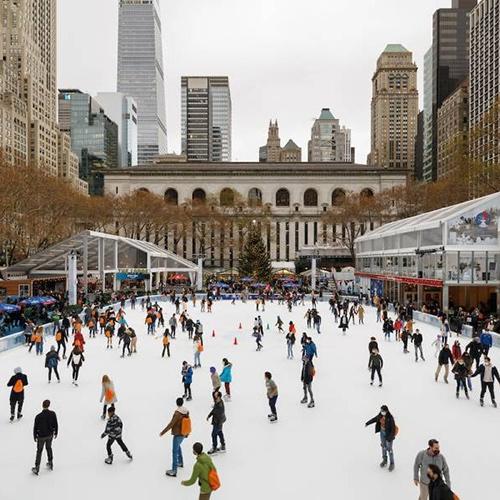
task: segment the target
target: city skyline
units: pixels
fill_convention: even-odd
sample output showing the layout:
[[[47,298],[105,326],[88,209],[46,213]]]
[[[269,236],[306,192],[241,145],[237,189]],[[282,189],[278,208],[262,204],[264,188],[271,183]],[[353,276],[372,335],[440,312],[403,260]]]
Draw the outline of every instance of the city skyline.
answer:
[[[414,53],[414,58],[419,68],[419,91],[423,88],[423,56],[432,36],[432,14],[438,8],[450,6],[451,0],[431,0],[424,6],[408,1],[387,0],[382,11],[373,1],[363,0],[337,5],[318,0],[313,11],[301,10],[299,2],[278,0],[271,2],[255,1],[252,5],[234,4],[226,0],[208,3],[197,0],[189,8],[196,8],[200,15],[193,19],[187,6],[164,0],[160,0],[166,85],[167,127],[169,131],[169,151],[179,153],[181,149],[180,80],[182,74],[221,74],[230,77],[233,105],[233,160],[258,161],[258,149],[270,118],[277,117],[282,125],[282,136],[291,137],[306,152],[311,127],[319,109],[329,106],[334,115],[342,117],[352,130],[352,141],[356,146],[358,159],[363,162],[370,148],[370,112],[371,78],[377,57],[387,43],[401,43]],[[118,25],[118,2],[87,0],[84,10],[76,0],[59,1],[59,86],[76,87],[92,94],[116,89],[116,75],[109,68],[116,67],[116,53]],[[79,47],[79,32],[83,37],[86,18],[102,36]],[[178,30],[186,19],[190,19],[190,30]],[[373,25],[371,19],[382,14],[384,21]],[[333,20],[329,29],[325,29],[324,18]],[[202,38],[205,42],[201,48],[197,40]]]

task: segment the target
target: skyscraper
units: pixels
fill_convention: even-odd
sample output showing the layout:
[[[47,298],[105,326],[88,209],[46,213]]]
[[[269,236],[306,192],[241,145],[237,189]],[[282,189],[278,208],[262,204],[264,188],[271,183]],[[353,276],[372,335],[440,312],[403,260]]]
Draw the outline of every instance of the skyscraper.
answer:
[[[302,152],[300,147],[290,138],[283,148],[281,146],[281,141],[279,133],[279,128],[277,119],[273,123],[272,119],[269,123],[267,143],[259,148],[259,162],[271,163],[276,162],[302,162]]]
[[[340,126],[339,119],[334,117],[329,108],[323,108],[318,119],[316,119],[312,127],[311,134],[311,138],[308,144],[308,162],[344,162],[348,163],[352,162],[351,131],[344,126]]]
[[[500,28],[499,24],[500,14],[500,0],[483,0],[470,14],[470,61],[469,118],[470,129],[469,134],[469,150],[473,159],[488,163],[500,163],[500,157],[500,56]]]
[[[426,120],[424,125],[425,129],[424,135],[432,137],[432,147],[424,150],[424,180],[428,181],[437,180],[438,136],[437,126],[438,110],[446,98],[451,95],[468,76],[469,72],[469,12],[476,4],[478,0],[453,0],[451,8],[438,9],[434,14],[433,23],[432,63],[426,66],[432,72],[432,76],[424,76],[424,79],[432,79],[432,120]]]
[[[376,71],[372,79],[373,89],[371,108],[371,151],[368,158],[368,163],[386,168],[405,168],[414,171],[415,161],[415,138],[417,133],[418,101],[417,78],[417,67],[413,60],[412,53],[399,44],[389,44],[378,58]]]
[[[71,149],[79,158],[79,176],[89,183],[89,193],[95,195],[103,194],[103,179],[102,170],[108,168],[118,168],[118,127],[106,114],[98,102],[89,95],[76,89],[62,89],[59,93],[59,113],[61,129],[71,137]]]
[[[165,94],[162,47],[162,35],[158,0],[120,0],[119,9],[118,60],[117,91],[130,96],[136,101],[138,109],[138,164],[151,162],[154,157],[167,152],[167,140]]]
[[[121,168],[125,167],[136,166],[138,161],[137,154],[137,133],[138,123],[137,118],[138,110],[134,99],[119,92],[102,92],[97,94],[96,99],[103,108],[105,113],[118,127],[118,163]]]
[[[182,153],[187,156],[188,161],[231,161],[232,137],[232,115],[231,98],[228,77],[204,76],[182,76],[181,81],[181,121]]]

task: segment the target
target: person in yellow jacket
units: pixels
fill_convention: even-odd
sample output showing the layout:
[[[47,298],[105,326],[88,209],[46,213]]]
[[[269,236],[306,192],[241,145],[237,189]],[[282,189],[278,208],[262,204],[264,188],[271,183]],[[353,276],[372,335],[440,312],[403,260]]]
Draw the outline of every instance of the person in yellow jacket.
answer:
[[[198,442],[193,444],[193,453],[196,457],[196,462],[193,467],[192,475],[191,475],[190,479],[180,482],[184,486],[191,486],[198,482],[200,490],[199,500],[209,500],[213,491],[209,481],[209,473],[216,468],[215,467],[211,458],[207,454],[203,453],[203,445]]]
[[[106,417],[106,414],[108,405],[114,407],[114,405],[117,401],[116,393],[113,382],[111,380],[108,375],[103,375],[102,380],[102,389],[100,401],[101,403],[104,402],[102,417],[103,421]]]

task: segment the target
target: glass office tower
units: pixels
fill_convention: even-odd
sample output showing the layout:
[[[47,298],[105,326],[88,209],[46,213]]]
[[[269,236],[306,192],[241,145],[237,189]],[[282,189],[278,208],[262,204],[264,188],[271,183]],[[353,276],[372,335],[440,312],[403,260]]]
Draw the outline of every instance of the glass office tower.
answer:
[[[117,90],[131,97],[136,101],[138,110],[138,164],[150,163],[155,156],[167,153],[167,140],[164,75],[163,71],[162,38],[158,0],[120,0],[119,11],[118,58]]]

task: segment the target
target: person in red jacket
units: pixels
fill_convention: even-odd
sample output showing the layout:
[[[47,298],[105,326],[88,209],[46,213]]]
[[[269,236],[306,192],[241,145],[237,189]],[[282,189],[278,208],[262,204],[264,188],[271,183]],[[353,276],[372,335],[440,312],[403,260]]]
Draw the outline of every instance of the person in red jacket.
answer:
[[[462,354],[460,342],[457,340],[456,340],[453,345],[452,348],[452,355],[455,362],[459,360],[458,359],[462,357]]]
[[[84,340],[83,334],[79,331],[77,330],[74,335],[74,337],[73,346],[78,347],[80,348],[81,352],[84,352],[85,338]]]

